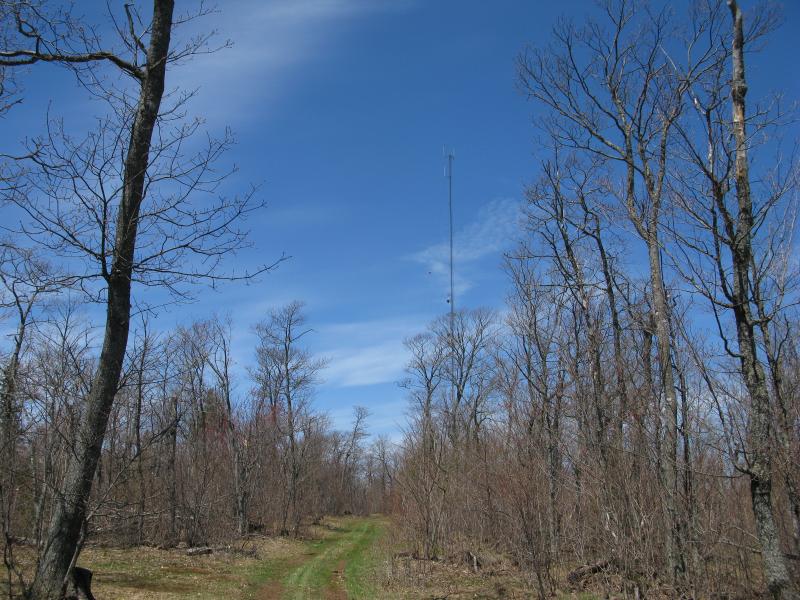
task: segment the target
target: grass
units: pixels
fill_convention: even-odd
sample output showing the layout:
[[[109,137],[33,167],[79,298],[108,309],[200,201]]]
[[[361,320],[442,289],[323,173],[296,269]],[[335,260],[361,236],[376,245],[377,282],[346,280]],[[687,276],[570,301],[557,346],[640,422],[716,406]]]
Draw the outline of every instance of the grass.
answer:
[[[376,586],[374,575],[381,561],[381,556],[376,550],[376,542],[383,532],[384,524],[368,523],[367,527],[348,555],[347,560],[347,567],[345,571],[345,584],[348,598],[358,600],[376,598]]]
[[[279,539],[266,539],[252,541],[247,547],[257,550],[258,558],[219,553],[189,558],[183,552],[144,548],[126,549],[88,549],[80,562],[94,571],[93,589],[98,597],[110,600],[127,599],[136,600],[150,598],[161,600],[176,600],[190,598],[200,600],[224,598],[256,598],[258,590],[270,581],[281,576],[294,558],[302,553],[303,543]]]
[[[292,553],[286,555],[274,556],[268,560],[259,562],[254,571],[249,578],[249,585],[242,598],[246,599],[265,598],[278,598],[282,596],[282,586],[281,582],[292,569],[304,559],[305,549],[305,544],[297,542]]]
[[[185,550],[164,550],[146,547],[128,548],[105,548],[89,546],[82,553],[79,565],[93,570],[93,590],[98,598],[106,600],[182,600],[190,598],[198,600],[268,600],[281,598],[298,599],[327,597],[364,599],[376,597],[375,586],[370,579],[377,555],[371,549],[384,530],[385,522],[377,517],[328,519],[325,525],[311,529],[312,539],[303,541],[283,538],[264,538],[251,540],[242,545],[242,549],[256,551],[256,557],[224,552],[192,557],[186,556]],[[30,575],[33,557],[29,550],[29,555],[20,556]]]
[[[284,580],[284,584],[289,593],[288,597],[292,599],[298,599],[307,597],[328,585],[332,576],[335,564],[336,550],[340,544],[340,539],[338,535],[333,535],[311,545],[309,554],[313,555],[313,557],[291,572]]]
[[[383,525],[376,519],[350,519],[334,521],[339,526],[334,528],[329,536],[313,544],[310,549],[312,557],[290,573],[283,582],[287,593],[286,597],[295,600],[321,597],[324,591],[337,597],[357,598],[374,598],[374,586],[369,582],[371,559],[370,550],[383,529]]]
[[[312,539],[262,538],[248,541],[242,548],[256,551],[257,557],[218,552],[208,555],[187,557],[184,550],[162,550],[154,548],[109,548],[87,547],[78,563],[94,571],[93,589],[97,597],[106,600],[217,600],[344,599],[365,600],[412,599],[448,597],[454,600],[532,598],[531,581],[505,560],[501,560],[475,574],[468,565],[453,561],[419,561],[408,557],[398,558],[399,552],[407,549],[386,518],[375,517],[326,518],[325,525],[311,528]],[[587,592],[561,593],[558,600],[597,600],[597,596]]]
[[[262,598],[260,590],[272,582],[282,579],[302,558],[309,542],[277,538],[263,538],[249,541],[242,548],[256,551],[257,557],[218,552],[209,555],[190,557],[185,555],[185,550],[164,550],[146,547],[124,548],[105,548],[90,546],[85,549],[78,564],[90,569],[94,572],[92,589],[97,597],[106,600],[182,600],[190,598],[198,600],[239,600]],[[17,553],[28,579],[31,574],[33,557],[28,548],[21,548]],[[7,595],[6,587],[0,584],[0,595]]]

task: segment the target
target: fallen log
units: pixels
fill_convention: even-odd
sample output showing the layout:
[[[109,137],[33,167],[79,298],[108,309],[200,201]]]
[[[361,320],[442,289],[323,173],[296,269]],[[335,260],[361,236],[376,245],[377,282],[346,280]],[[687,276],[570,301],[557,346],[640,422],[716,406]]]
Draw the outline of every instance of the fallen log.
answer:
[[[252,558],[258,558],[258,551],[254,548],[235,547],[230,545],[228,546],[218,546],[211,549],[215,552],[219,552]]]
[[[186,556],[194,556],[205,555],[213,553],[213,548],[209,547],[193,547],[195,548],[190,548],[186,550]]]
[[[567,579],[570,584],[575,585],[579,584],[583,579],[600,572],[607,570],[613,566],[613,561],[609,560],[601,561],[592,565],[586,565],[575,569],[568,574]]]
[[[406,558],[414,560],[423,561],[427,561],[438,562],[442,558],[437,555],[426,557],[420,554],[416,551],[412,552],[404,551],[393,554],[393,558]]]

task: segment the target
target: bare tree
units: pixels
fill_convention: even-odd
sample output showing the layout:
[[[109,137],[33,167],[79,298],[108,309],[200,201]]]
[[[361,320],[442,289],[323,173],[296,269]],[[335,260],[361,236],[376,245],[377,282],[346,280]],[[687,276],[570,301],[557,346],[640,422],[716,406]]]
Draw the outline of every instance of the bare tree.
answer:
[[[243,439],[242,433],[237,426],[233,394],[230,320],[225,321],[215,320],[210,323],[212,348],[208,359],[209,367],[215,376],[217,388],[222,400],[225,412],[226,429],[228,442],[233,461],[232,467],[234,494],[234,512],[236,519],[238,535],[243,536],[248,533],[248,498],[247,483],[248,477],[247,466],[242,445]]]
[[[412,400],[412,429],[409,441],[411,447],[406,449],[409,455],[400,479],[403,488],[414,503],[409,515],[412,522],[418,522],[419,535],[422,539],[422,557],[429,559],[436,557],[440,549],[447,484],[447,474],[444,462],[444,441],[437,413],[441,414],[440,397],[443,393],[438,390],[447,386],[445,368],[448,352],[446,340],[428,331],[407,339],[404,343],[411,356],[406,367],[407,376],[400,385],[408,390]]]
[[[512,281],[512,290],[509,300],[510,311],[507,320],[509,334],[503,345],[502,362],[507,363],[513,371],[511,376],[520,379],[524,403],[509,424],[520,428],[518,461],[528,474],[536,471],[539,449],[545,454],[548,494],[547,515],[548,529],[541,549],[531,534],[531,507],[536,505],[524,492],[518,500],[517,508],[529,556],[544,551],[551,562],[559,557],[562,532],[562,512],[559,506],[562,485],[563,437],[566,371],[559,363],[559,337],[563,334],[564,304],[556,287],[544,287],[538,279],[531,261],[525,257],[508,258],[506,269]],[[508,398],[510,409],[516,409],[516,399],[512,391]]]
[[[757,149],[756,140],[775,130],[783,118],[779,112],[758,108],[755,114],[747,115],[745,99],[748,90],[744,61],[746,47],[773,30],[778,20],[777,12],[769,8],[752,15],[752,23],[745,29],[743,12],[735,0],[727,0],[732,26],[728,35],[723,4],[709,5],[698,11],[694,24],[694,38],[711,40],[700,49],[709,57],[707,70],[689,89],[694,115],[681,121],[679,154],[686,166],[675,175],[673,187],[690,225],[688,230],[677,228],[676,234],[683,243],[675,263],[694,290],[710,302],[724,350],[736,362],[749,398],[745,463],[737,466],[749,476],[752,505],[768,590],[776,598],[796,598],[782,551],[773,501],[774,439],[785,454],[789,443],[781,419],[780,368],[772,335],[789,302],[796,297],[796,274],[787,259],[794,226],[794,213],[791,196],[797,184],[797,164],[790,164],[785,176],[776,172],[752,183],[750,151]],[[784,476],[784,483],[793,514],[800,512],[800,501],[793,477]],[[683,66],[674,61],[675,77],[683,77]],[[735,335],[727,329],[726,319],[731,318]],[[721,41],[727,38],[733,41],[730,46]]]
[[[17,475],[19,456],[20,433],[24,425],[22,401],[19,391],[24,348],[28,345],[29,330],[35,326],[36,312],[46,296],[63,289],[65,282],[54,275],[50,266],[31,252],[11,245],[5,245],[0,252],[0,306],[11,311],[15,322],[10,354],[3,358],[2,375],[0,379],[0,457],[3,463],[0,469],[0,505],[3,521],[3,559],[7,570],[9,591],[14,575],[22,577],[13,556],[14,534],[14,519],[19,490]]]
[[[220,258],[243,245],[245,232],[236,229],[236,221],[250,209],[249,196],[208,207],[188,208],[189,196],[214,189],[221,177],[211,172],[211,164],[228,143],[211,142],[206,151],[185,159],[182,145],[199,124],[171,126],[181,115],[181,103],[162,109],[167,67],[208,48],[208,36],[201,36],[175,48],[170,45],[174,27],[186,21],[175,17],[173,0],[154,0],[151,18],[146,25],[132,7],[126,7],[124,21],[114,21],[119,39],[119,51],[102,49],[102,42],[91,28],[82,27],[66,13],[50,14],[35,4],[15,3],[12,10],[20,47],[0,52],[0,67],[11,67],[48,61],[71,66],[91,92],[107,100],[110,113],[84,142],[75,142],[56,126],[31,152],[32,167],[25,172],[26,186],[12,190],[9,198],[27,214],[19,233],[66,258],[83,260],[84,269],[74,273],[86,291],[104,300],[107,311],[104,340],[75,448],[53,516],[30,594],[37,598],[57,598],[62,594],[70,570],[76,560],[89,497],[122,368],[130,325],[132,282],[160,285],[180,294],[178,282],[216,276]],[[109,85],[100,67],[110,64],[131,86]],[[170,182],[173,190],[159,189],[161,182]]]
[[[668,210],[666,183],[676,123],[682,114],[689,86],[708,65],[706,60],[699,60],[678,79],[670,77],[669,61],[662,50],[673,37],[674,27],[668,7],[658,10],[627,0],[609,1],[600,4],[606,25],[593,22],[579,29],[567,23],[556,28],[554,45],[548,48],[525,52],[520,61],[520,72],[523,89],[552,111],[544,125],[558,145],[585,153],[608,164],[607,190],[617,197],[636,233],[644,243],[647,253],[660,381],[666,409],[666,442],[661,465],[665,495],[665,515],[670,528],[668,557],[673,580],[679,580],[686,569],[685,546],[679,523],[678,406],[670,329],[670,302],[662,263],[664,213]]]
[[[492,311],[485,309],[457,311],[452,320],[442,317],[432,324],[432,330],[440,339],[445,340],[448,354],[444,366],[445,375],[451,387],[444,404],[444,411],[449,422],[447,431],[452,445],[457,446],[463,433],[467,438],[472,437],[477,439],[480,428],[488,413],[488,403],[492,388],[491,369],[496,330],[495,316]]]
[[[284,468],[286,491],[281,518],[281,534],[291,533],[296,536],[299,531],[301,515],[300,506],[304,490],[302,486],[306,467],[304,460],[311,446],[305,434],[314,431],[313,423],[309,421],[308,404],[319,375],[325,364],[323,360],[315,358],[300,345],[300,341],[313,330],[306,326],[302,302],[293,302],[272,312],[268,320],[263,321],[255,327],[259,342],[257,349],[258,370],[257,375],[263,396],[273,398],[280,415],[278,428],[288,447]]]

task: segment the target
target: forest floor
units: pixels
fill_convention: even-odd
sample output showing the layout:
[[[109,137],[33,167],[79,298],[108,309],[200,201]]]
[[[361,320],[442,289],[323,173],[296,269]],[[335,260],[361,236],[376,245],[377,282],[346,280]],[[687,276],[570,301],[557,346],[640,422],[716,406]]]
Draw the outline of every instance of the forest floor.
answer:
[[[386,529],[388,522],[384,517],[331,517],[309,528],[305,539],[262,537],[247,540],[229,548],[198,556],[188,556],[185,549],[162,549],[147,547],[124,548],[89,546],[82,552],[79,565],[93,570],[92,591],[99,600],[230,600],[375,599],[384,597],[376,588],[375,570],[379,559],[373,548]],[[17,557],[28,577],[30,563],[25,548],[20,548]],[[7,595],[7,585],[0,582],[0,596]]]
[[[307,539],[271,538],[255,538],[240,544],[229,551],[189,557],[184,550],[86,548],[79,563],[94,572],[92,590],[99,600],[188,600],[237,600],[370,599],[383,597],[375,589],[372,576],[376,555],[369,551],[385,530],[387,521],[379,517],[343,517],[325,519],[321,525],[310,527]]]
[[[488,599],[537,598],[528,580],[500,560],[490,568],[475,572],[467,565],[452,561],[419,561],[406,555],[388,518],[378,516],[362,517],[325,518],[321,524],[309,528],[306,539],[260,537],[246,540],[226,550],[198,556],[187,556],[185,549],[86,547],[78,564],[94,571],[92,590],[99,600],[283,600],[337,600]],[[564,594],[557,598],[588,600],[596,598],[588,594]]]

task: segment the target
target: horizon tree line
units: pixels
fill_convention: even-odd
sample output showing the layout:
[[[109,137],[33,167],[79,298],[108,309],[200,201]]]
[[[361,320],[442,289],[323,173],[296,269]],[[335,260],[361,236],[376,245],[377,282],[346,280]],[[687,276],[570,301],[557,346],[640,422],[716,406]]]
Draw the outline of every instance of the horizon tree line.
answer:
[[[537,178],[526,190],[525,232],[516,250],[504,258],[510,289],[503,316],[484,309],[459,311],[452,325],[443,317],[406,342],[411,358],[406,370],[412,417],[399,457],[397,483],[406,538],[424,560],[499,550],[510,554],[532,579],[540,598],[551,597],[563,583],[558,574],[567,568],[569,584],[581,586],[591,576],[602,577],[604,590],[628,597],[744,597],[797,598],[800,588],[800,398],[798,394],[798,268],[794,227],[797,212],[798,166],[793,152],[783,152],[780,134],[795,117],[770,97],[749,104],[746,62],[781,22],[776,5],[765,4],[744,14],[736,0],[691,2],[683,13],[669,3],[603,0],[587,23],[558,22],[548,43],[524,49],[518,60],[519,87],[536,104],[542,158]]]

